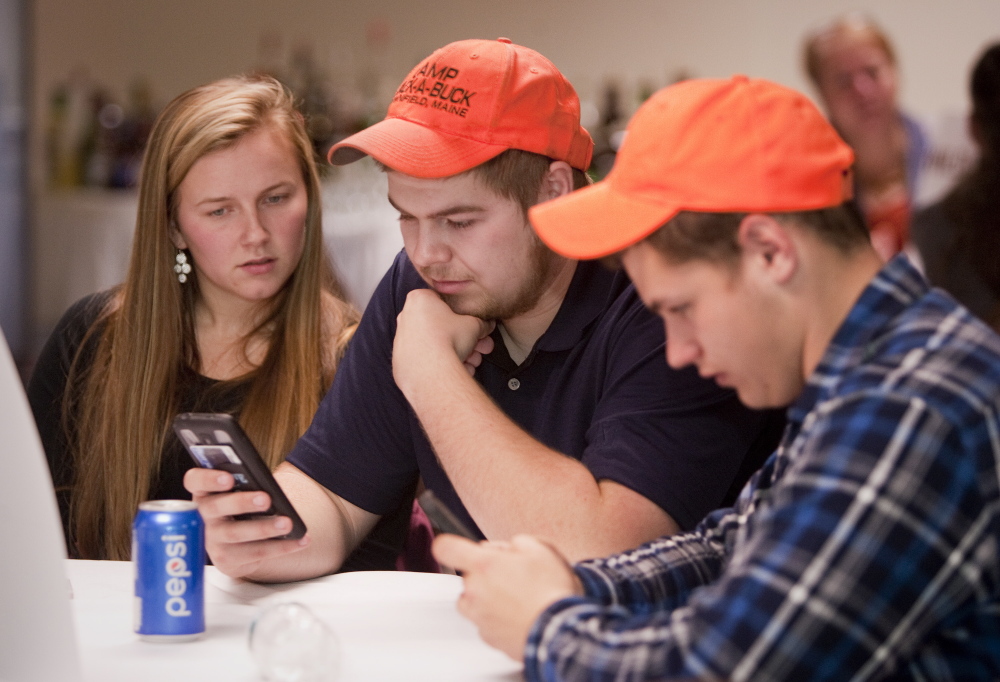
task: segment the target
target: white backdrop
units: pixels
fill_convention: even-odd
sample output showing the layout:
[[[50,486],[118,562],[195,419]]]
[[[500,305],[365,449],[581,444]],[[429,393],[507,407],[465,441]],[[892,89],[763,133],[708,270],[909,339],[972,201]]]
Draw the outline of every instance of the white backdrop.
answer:
[[[633,88],[642,80],[658,88],[681,72],[696,76],[728,76],[735,72],[770,78],[808,92],[799,57],[803,33],[837,14],[859,8],[880,21],[896,42],[903,72],[902,102],[918,115],[965,110],[968,68],[985,43],[1000,38],[1000,3],[995,0],[827,0],[823,2],[796,0],[467,0],[412,2],[408,0],[175,0],[168,2],[121,0],[91,0],[84,2],[37,0],[33,3],[35,128],[32,135],[37,180],[46,101],[54,85],[81,68],[123,98],[129,83],[139,74],[148,78],[160,103],[197,84],[258,66],[260,36],[273,35],[287,52],[299,45],[312,45],[316,59],[333,80],[346,87],[365,87],[387,96],[414,63],[441,44],[468,37],[494,38],[503,35],[541,51],[569,76],[585,99],[595,99],[607,77],[617,77]],[[369,41],[373,31],[385,37],[372,48]]]

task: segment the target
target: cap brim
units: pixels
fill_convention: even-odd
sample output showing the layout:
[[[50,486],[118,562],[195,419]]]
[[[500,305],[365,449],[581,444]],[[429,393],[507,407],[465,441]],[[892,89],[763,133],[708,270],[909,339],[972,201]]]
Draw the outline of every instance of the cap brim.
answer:
[[[616,253],[640,241],[677,214],[679,207],[643,202],[615,192],[607,180],[556,199],[532,207],[529,211],[529,219],[539,237],[554,251],[570,258],[583,260],[599,258]]]
[[[414,177],[429,178],[441,178],[464,172],[502,153],[507,147],[450,135],[402,118],[387,118],[335,144],[328,153],[328,161],[335,165],[344,165],[369,155],[392,169]]]

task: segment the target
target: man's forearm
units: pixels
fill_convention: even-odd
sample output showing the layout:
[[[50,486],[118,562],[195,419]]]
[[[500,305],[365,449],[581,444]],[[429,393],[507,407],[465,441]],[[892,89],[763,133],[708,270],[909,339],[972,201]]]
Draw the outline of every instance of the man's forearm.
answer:
[[[467,509],[489,539],[506,539],[517,533],[530,533],[552,541],[571,561],[617,552],[678,529],[668,515],[652,502],[618,484],[599,483],[582,463],[550,449],[527,434],[497,407],[455,358],[429,358],[423,370],[423,381],[411,381],[404,390],[442,464]]]

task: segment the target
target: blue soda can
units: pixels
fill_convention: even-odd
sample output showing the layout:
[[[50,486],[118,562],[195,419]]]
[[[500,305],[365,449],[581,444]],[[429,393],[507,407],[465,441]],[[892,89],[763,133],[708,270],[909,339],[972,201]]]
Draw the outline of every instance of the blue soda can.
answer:
[[[181,642],[198,638],[205,630],[204,605],[204,576],[205,556],[204,525],[195,502],[179,500],[154,500],[141,503],[133,523],[132,534],[132,557],[135,575],[134,630],[143,640]]]

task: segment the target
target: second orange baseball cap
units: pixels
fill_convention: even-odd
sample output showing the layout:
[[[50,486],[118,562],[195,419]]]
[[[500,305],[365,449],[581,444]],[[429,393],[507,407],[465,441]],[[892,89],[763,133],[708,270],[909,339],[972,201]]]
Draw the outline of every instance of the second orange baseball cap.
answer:
[[[852,196],[851,170],[854,154],[809,99],[795,91],[772,82],[737,76],[727,80],[703,79],[686,81],[656,92],[633,116],[610,174],[599,183],[529,209],[529,217],[540,238],[553,250],[576,259],[598,258],[618,252],[648,236],[682,210],[700,212],[751,212],[770,213],[813,210],[840,205]]]
[[[594,142],[580,123],[580,102],[573,87],[549,60],[532,50],[502,38],[494,40],[463,40],[442,47],[417,65],[398,87],[384,120],[339,142],[331,148],[327,157],[332,164],[343,165],[369,155],[395,170],[417,177],[441,178],[467,171],[509,149],[520,149],[567,162],[572,167],[585,171],[590,163]]]

